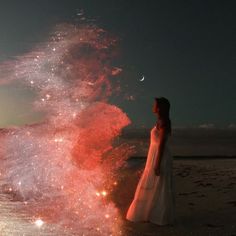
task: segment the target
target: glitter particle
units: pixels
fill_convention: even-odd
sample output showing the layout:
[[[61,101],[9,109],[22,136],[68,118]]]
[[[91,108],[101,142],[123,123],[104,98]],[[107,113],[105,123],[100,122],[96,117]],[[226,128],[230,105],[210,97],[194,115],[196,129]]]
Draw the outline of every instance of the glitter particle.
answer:
[[[36,226],[40,228],[40,226],[41,228],[44,223],[41,219],[40,219],[38,219],[34,222]]]

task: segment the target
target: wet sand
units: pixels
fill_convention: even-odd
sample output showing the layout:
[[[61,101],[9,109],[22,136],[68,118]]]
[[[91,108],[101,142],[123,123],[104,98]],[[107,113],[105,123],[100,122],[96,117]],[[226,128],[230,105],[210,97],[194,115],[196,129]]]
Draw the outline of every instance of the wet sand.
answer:
[[[164,236],[170,236],[174,235],[185,236],[193,235],[232,236],[236,236],[236,159],[216,158],[186,158],[174,158],[173,171],[176,187],[176,223],[172,226],[159,226],[149,223],[135,223],[127,221],[124,217],[131,201],[138,181],[140,177],[144,165],[145,159],[135,161],[125,169],[123,170],[121,179],[114,194],[114,200],[120,210],[124,220],[124,235],[131,236],[155,236],[159,235]]]

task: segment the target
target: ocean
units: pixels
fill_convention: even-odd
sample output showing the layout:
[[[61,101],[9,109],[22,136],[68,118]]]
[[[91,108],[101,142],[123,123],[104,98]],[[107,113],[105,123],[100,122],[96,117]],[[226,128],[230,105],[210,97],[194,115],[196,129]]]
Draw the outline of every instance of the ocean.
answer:
[[[172,130],[172,134],[170,138],[170,145],[173,156],[212,156],[231,157],[236,156],[236,129],[215,129],[193,128],[189,129],[185,128],[175,128]],[[148,151],[150,134],[150,129],[126,129],[120,137],[120,141],[129,143],[134,146],[135,151],[135,156],[146,156]]]

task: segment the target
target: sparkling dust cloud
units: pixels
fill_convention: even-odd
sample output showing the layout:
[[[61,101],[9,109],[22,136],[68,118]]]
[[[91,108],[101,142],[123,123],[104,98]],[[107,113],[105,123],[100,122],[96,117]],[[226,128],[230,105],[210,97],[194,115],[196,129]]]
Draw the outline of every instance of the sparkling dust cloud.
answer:
[[[116,75],[122,70],[112,65],[112,60],[116,53],[117,40],[102,29],[94,25],[83,25],[77,26],[69,24],[58,25],[47,42],[41,44],[29,53],[19,56],[15,60],[4,62],[0,66],[2,84],[16,81],[24,84],[33,90],[37,96],[33,105],[33,109],[45,113],[45,119],[42,123],[7,130],[1,137],[1,158],[4,162],[1,166],[1,176],[5,182],[5,191],[11,192],[16,198],[24,203],[24,208],[19,210],[31,209],[32,220],[39,228],[44,226],[47,222],[58,225],[66,230],[75,229],[78,235],[121,235],[121,218],[115,204],[109,199],[109,194],[117,184],[117,171],[123,164],[132,151],[130,147],[122,144],[115,144],[114,140],[120,133],[122,128],[128,125],[130,121],[126,114],[119,108],[110,104],[108,99],[116,90],[115,85]]]

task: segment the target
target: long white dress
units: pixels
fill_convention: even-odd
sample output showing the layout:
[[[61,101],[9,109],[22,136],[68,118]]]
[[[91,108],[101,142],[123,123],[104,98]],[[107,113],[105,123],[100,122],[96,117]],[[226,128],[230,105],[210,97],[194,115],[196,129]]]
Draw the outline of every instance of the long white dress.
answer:
[[[156,176],[154,169],[160,143],[160,139],[158,139],[158,128],[155,127],[151,131],[150,143],[147,160],[145,166],[144,170],[137,186],[135,193],[134,198],[128,210],[126,215],[126,219],[134,222],[138,222],[147,221],[160,225],[173,224],[175,220],[175,184],[173,179],[172,164],[173,159],[171,153],[169,149],[169,136],[167,137],[160,165],[160,176]]]

